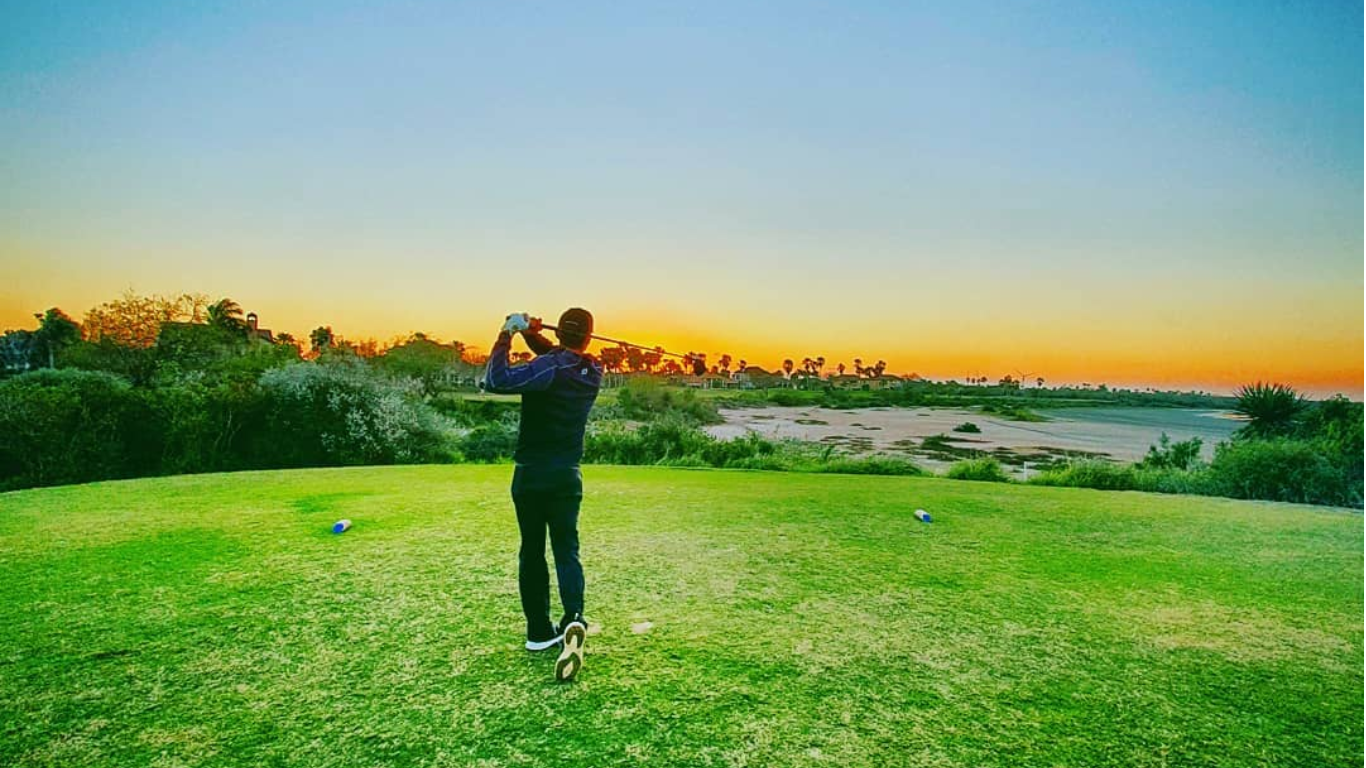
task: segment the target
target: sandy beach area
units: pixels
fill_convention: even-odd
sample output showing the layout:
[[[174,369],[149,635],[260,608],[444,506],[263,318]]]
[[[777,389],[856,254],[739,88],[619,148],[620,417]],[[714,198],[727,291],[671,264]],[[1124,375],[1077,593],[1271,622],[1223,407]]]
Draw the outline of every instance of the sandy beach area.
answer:
[[[1041,422],[1011,421],[973,410],[940,408],[880,408],[841,410],[806,407],[770,407],[754,409],[722,409],[724,423],[707,428],[710,433],[721,438],[738,437],[750,431],[774,439],[789,438],[834,445],[851,453],[884,453],[909,455],[928,467],[940,468],[957,459],[941,450],[928,450],[923,440],[938,435],[948,436],[951,449],[984,451],[997,456],[1014,472],[1028,472],[1028,467],[1070,456],[1129,462],[1140,460],[1165,431],[1174,441],[1201,437],[1205,459],[1212,457],[1216,442],[1228,439],[1241,424],[1227,412],[1169,408],[1079,408],[1039,411],[1048,420]],[[964,423],[975,424],[981,432],[967,433],[953,431]]]

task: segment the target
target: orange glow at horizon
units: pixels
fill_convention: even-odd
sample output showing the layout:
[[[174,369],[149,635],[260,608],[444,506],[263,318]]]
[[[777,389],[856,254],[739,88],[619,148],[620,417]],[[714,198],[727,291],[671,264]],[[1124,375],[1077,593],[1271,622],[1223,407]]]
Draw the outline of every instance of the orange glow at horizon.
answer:
[[[818,320],[803,328],[793,324],[739,323],[728,329],[701,324],[701,318],[638,309],[614,311],[610,306],[594,310],[600,334],[670,351],[706,353],[709,367],[725,352],[733,357],[732,371],[741,361],[778,371],[784,358],[825,357],[827,375],[842,361],[851,373],[857,357],[866,365],[885,359],[889,373],[941,380],[986,376],[993,382],[1006,375],[1032,382],[1042,376],[1045,386],[1088,383],[1227,393],[1253,380],[1286,382],[1316,397],[1340,393],[1362,399],[1362,332],[1336,338],[1293,327],[1266,330],[1254,338],[1225,335],[1215,325],[1197,334],[1198,328],[1157,329],[1113,323],[1084,330],[1068,327],[1066,335],[1051,334],[1048,325],[1022,324],[1017,328],[959,320],[957,330],[890,323],[855,334]],[[375,308],[353,307],[344,312],[325,312],[316,307],[243,302],[248,310],[258,312],[263,326],[305,339],[312,328],[329,324],[341,338],[387,342],[420,330],[442,340],[457,339],[485,353],[496,336],[501,317],[495,314],[477,328],[467,319],[436,324]],[[32,309],[0,295],[0,328],[34,328]],[[58,305],[80,321],[86,310],[61,302],[37,302],[40,306]]]

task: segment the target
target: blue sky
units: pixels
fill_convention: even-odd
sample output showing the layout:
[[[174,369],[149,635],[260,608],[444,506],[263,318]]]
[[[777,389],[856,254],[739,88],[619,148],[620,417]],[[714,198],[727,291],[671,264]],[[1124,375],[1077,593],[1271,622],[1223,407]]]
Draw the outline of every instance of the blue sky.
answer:
[[[0,41],[0,255],[21,279],[0,290],[0,325],[17,323],[35,305],[62,304],[75,314],[123,290],[227,293],[300,332],[325,321],[356,337],[419,329],[476,338],[492,318],[521,307],[550,314],[571,302],[596,308],[614,329],[774,354],[792,339],[852,357],[869,326],[897,325],[860,343],[897,367],[941,375],[1005,372],[1021,354],[1066,378],[1124,378],[1196,383],[1263,374],[1307,382],[1360,380],[1362,268],[1362,5],[1346,3],[987,3],[437,4],[103,3],[11,7]],[[1270,329],[1244,338],[1254,321]]]

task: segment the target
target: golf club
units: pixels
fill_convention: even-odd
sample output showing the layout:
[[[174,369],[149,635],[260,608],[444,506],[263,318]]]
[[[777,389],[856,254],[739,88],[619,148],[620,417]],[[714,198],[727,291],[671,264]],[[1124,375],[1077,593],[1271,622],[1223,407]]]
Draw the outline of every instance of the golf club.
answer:
[[[602,342],[625,347],[629,347],[682,359],[692,366],[694,375],[700,376],[706,373],[706,362],[697,355],[682,354],[665,350],[661,347],[651,347],[595,334],[589,334],[590,338]],[[545,330],[558,331],[556,326],[541,322],[540,327]]]

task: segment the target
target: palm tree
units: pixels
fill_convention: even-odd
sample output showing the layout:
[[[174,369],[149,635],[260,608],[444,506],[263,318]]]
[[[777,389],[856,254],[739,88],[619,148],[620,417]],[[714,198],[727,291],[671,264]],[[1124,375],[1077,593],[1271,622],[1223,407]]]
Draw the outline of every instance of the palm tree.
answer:
[[[839,376],[843,376],[846,369],[846,365],[842,362],[838,363],[836,368]]]
[[[880,378],[883,374],[888,364],[883,360],[878,360],[873,368],[875,378]]]
[[[862,364],[861,358],[855,358],[854,363],[855,375],[860,378],[864,376],[865,370]]]
[[[823,371],[823,368],[826,363],[826,358],[823,356],[818,356],[815,360],[817,377],[819,377]]]
[[[1039,388],[1043,388],[1045,381],[1044,377],[1037,377],[1036,380],[1036,386]]]
[[[1237,413],[1247,418],[1249,422],[1239,431],[1251,437],[1265,438],[1288,434],[1293,430],[1297,418],[1306,405],[1302,397],[1290,386],[1277,383],[1266,383],[1258,382],[1252,385],[1245,385],[1237,391],[1238,400],[1233,409]]]
[[[729,354],[724,353],[720,355],[718,361],[720,370],[724,375],[729,375],[732,358]]]
[[[788,378],[791,379],[791,374],[794,368],[794,361],[791,359],[784,359],[782,363],[782,369]]]
[[[243,313],[242,307],[230,298],[223,298],[208,307],[207,312],[208,324],[226,331],[234,333],[240,333],[246,331],[247,325],[242,317]]]
[[[312,351],[317,355],[334,344],[334,337],[332,329],[328,326],[323,326],[315,329],[309,335]]]
[[[613,373],[619,373],[621,370],[626,357],[624,349],[620,347],[604,347],[599,354],[599,358],[602,364],[607,371]]]
[[[646,373],[650,374],[654,373],[654,369],[660,365],[664,361],[663,347],[657,347],[652,350],[645,353],[643,357]]]

